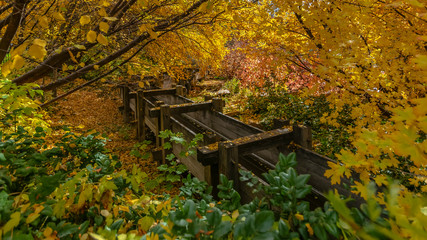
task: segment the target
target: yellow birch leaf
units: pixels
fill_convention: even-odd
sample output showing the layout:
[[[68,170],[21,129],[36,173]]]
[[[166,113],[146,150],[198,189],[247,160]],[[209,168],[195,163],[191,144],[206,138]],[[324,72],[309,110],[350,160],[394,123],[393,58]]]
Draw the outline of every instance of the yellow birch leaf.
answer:
[[[10,220],[3,226],[2,231],[3,229],[3,233],[6,233],[10,231],[15,227],[19,225],[20,217],[21,216],[20,212],[16,212],[12,214],[11,213]]]
[[[97,41],[101,44],[105,46],[108,45],[108,40],[104,35],[100,34],[98,34]]]
[[[147,30],[150,35],[150,37],[156,39],[158,37],[158,33],[155,32],[155,30],[154,32],[152,28],[147,28]]]
[[[63,64],[62,67],[62,71],[67,71],[68,70],[68,66],[65,64]]]
[[[97,70],[99,69],[99,65],[94,65],[94,69]]]
[[[44,48],[46,46],[47,42],[45,40],[39,39],[34,39],[33,44]]]
[[[25,42],[19,46],[12,51],[11,52],[11,57],[13,57],[17,55],[22,55],[23,53],[26,49],[28,45],[28,42]]]
[[[32,213],[27,217],[26,222],[28,224],[32,222],[37,219],[40,215],[39,213],[34,213],[36,212]]]
[[[47,227],[43,232],[43,236],[46,237],[52,236],[50,235],[53,233],[53,229],[49,227]]]
[[[102,17],[106,17],[107,15],[106,10],[105,12],[105,8],[101,8],[98,12],[98,14]]]
[[[24,66],[25,62],[24,57],[23,59],[20,55],[16,55],[13,60],[12,67],[10,68],[15,69],[20,69]]]
[[[91,20],[89,15],[85,15],[81,17],[79,21],[82,26],[83,26],[90,23],[90,19]]]
[[[84,61],[83,63],[82,61],[79,65],[82,67],[86,66],[85,65]]]
[[[95,31],[90,30],[87,34],[86,39],[87,37],[87,41],[91,43],[95,43],[96,41],[96,39],[97,35]]]
[[[1,69],[2,73],[2,74],[5,78],[11,71],[11,66],[12,62],[10,61],[7,62],[3,64]]]
[[[39,45],[34,44],[29,48],[28,53],[28,54],[36,59],[40,60],[44,59],[43,58],[47,53],[44,47],[39,46]]]
[[[100,22],[99,25],[99,29],[104,32],[107,33],[109,29],[109,24],[105,22]]]
[[[111,6],[110,5],[110,2],[108,1],[102,1],[102,6],[107,7]]]
[[[138,82],[138,84],[140,88],[144,88],[145,84],[142,82]]]
[[[69,49],[68,52],[70,56],[70,57],[73,62],[78,64],[78,62],[74,55],[73,54]]]
[[[65,19],[62,14],[58,12],[54,12],[52,16],[57,20],[60,21],[65,21]]]
[[[42,16],[38,19],[40,26],[42,26],[44,28],[48,28],[49,26],[48,18],[46,16]]]
[[[108,21],[116,21],[119,19],[115,17],[104,17],[104,19],[106,19]]]
[[[119,206],[119,211],[123,211],[128,212],[130,211],[128,206],[121,206],[123,205]]]

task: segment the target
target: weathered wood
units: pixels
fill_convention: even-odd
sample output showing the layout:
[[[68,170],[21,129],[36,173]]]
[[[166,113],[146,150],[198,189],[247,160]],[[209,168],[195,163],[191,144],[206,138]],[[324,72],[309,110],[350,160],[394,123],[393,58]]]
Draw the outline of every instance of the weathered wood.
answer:
[[[287,145],[292,141],[293,137],[293,133],[286,129],[278,129],[267,132],[264,132],[232,140],[230,143],[234,145],[238,148],[238,151],[241,156],[259,151],[264,149],[269,148],[275,147],[279,145]],[[215,159],[218,159],[219,153],[219,146],[215,144],[204,146],[198,148],[198,159],[205,165],[216,164]]]
[[[298,163],[296,169],[299,174],[310,174],[311,176],[308,182],[308,184],[312,185],[315,190],[323,195],[329,191],[338,190],[338,192],[346,197],[351,197],[356,200],[347,204],[350,206],[357,206],[361,204],[364,200],[359,196],[352,193],[345,185],[350,186],[352,185],[350,181],[346,178],[341,178],[341,184],[332,185],[330,180],[324,176],[325,171],[331,167],[328,166],[328,162],[336,163],[335,161],[327,157],[323,156],[308,149],[303,148],[299,148],[295,151]],[[355,175],[353,178],[356,179],[359,177]]]
[[[123,107],[124,105],[123,112],[124,122],[127,123],[131,122],[130,121],[129,114],[130,116],[130,103],[129,88],[126,86],[124,86],[123,89]]]
[[[192,112],[196,111],[207,110],[211,108],[213,103],[209,102],[205,102],[203,103],[188,103],[176,105],[170,105],[172,115],[177,114]],[[160,115],[160,107],[156,107],[149,110],[149,116],[152,117],[159,117]]]
[[[290,122],[289,120],[277,119],[273,119],[273,128],[275,129],[280,128],[284,128],[282,127],[287,126],[291,123]]]
[[[148,90],[144,91],[144,96],[148,97],[152,96],[165,95],[171,95],[176,94],[176,88],[168,88],[166,89],[160,89]]]
[[[141,141],[145,140],[146,133],[145,124],[145,106],[144,95],[143,90],[139,90],[137,93],[137,109],[136,113],[137,121],[137,138],[140,142]]]
[[[186,93],[185,89],[186,90],[184,86],[180,85],[177,85],[176,88],[176,95],[181,96],[185,96],[185,91]]]
[[[308,149],[312,149],[312,136],[311,129],[310,127],[294,125],[293,127],[294,137],[294,142],[299,145],[303,147]]]
[[[163,131],[168,130],[166,129],[172,130],[171,123],[171,117],[170,110],[170,106],[165,104],[160,106],[160,130]],[[163,150],[163,164],[165,164],[166,156],[167,152],[164,148]],[[164,146],[164,143],[170,139],[166,139],[162,138],[161,141],[161,145]]]
[[[220,143],[219,144],[219,173],[224,175],[229,179],[234,181],[234,186],[236,191],[238,191],[238,189],[236,189],[239,185],[238,168],[239,160],[238,162],[239,157],[238,148],[233,143],[229,142],[222,142]]]
[[[218,98],[213,98],[212,101],[212,110],[218,112],[222,113],[223,112],[224,102],[222,99]]]

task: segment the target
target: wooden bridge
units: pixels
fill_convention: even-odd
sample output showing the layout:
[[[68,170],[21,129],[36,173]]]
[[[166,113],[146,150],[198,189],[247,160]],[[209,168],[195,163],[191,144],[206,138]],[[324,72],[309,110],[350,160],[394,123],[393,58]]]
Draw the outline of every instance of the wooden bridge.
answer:
[[[349,205],[360,205],[361,199],[353,194],[345,185],[350,186],[349,180],[343,178],[340,185],[331,185],[331,181],[324,176],[324,172],[329,168],[327,163],[335,161],[312,151],[312,144],[311,129],[303,126],[294,125],[292,131],[283,128],[283,123],[278,122],[277,129],[270,131],[265,131],[249,125],[223,114],[224,103],[220,98],[207,99],[201,103],[196,103],[185,97],[185,90],[183,86],[167,89],[140,90],[133,91],[127,86],[120,86],[120,95],[124,103],[123,107],[125,122],[129,122],[133,111],[137,126],[137,135],[139,140],[144,140],[148,129],[154,133],[156,140],[156,146],[162,146],[166,140],[159,138],[159,132],[168,129],[174,132],[181,132],[186,140],[190,141],[199,133],[204,134],[204,141],[197,150],[197,154],[186,157],[179,157],[180,162],[186,165],[193,175],[215,187],[219,182],[219,174],[223,174],[234,181],[234,187],[241,195],[242,201],[247,202],[255,197],[250,188],[239,180],[239,169],[250,170],[262,181],[262,173],[274,168],[280,152],[287,154],[292,151],[296,152],[298,163],[296,169],[299,174],[311,174],[308,184],[313,186],[312,194],[306,198],[313,206],[322,206],[325,200],[324,194],[330,190],[337,189],[340,194],[357,199]],[[178,144],[173,144],[172,151],[177,157],[183,148]],[[165,163],[165,151],[157,153],[160,162]]]

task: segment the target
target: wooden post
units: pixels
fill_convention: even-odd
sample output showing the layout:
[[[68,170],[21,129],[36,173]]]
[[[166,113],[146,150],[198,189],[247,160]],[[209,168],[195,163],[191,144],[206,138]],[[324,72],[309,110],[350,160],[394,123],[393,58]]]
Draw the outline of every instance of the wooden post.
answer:
[[[156,147],[160,147],[161,146],[161,142],[159,136],[159,134],[161,130],[161,119],[160,116],[157,120],[156,125],[155,140],[156,138]],[[164,105],[164,102],[162,101],[156,101],[155,104],[156,107],[161,107],[159,106]]]
[[[218,164],[213,164],[204,167],[204,173],[205,179],[204,179],[211,187],[212,185],[212,196],[217,196],[218,192],[218,190],[217,186],[219,183],[219,175]],[[220,141],[220,137],[214,133],[205,133],[203,139],[203,145],[209,145]]]
[[[311,127],[301,126],[295,124],[293,127],[294,137],[294,142],[302,147],[306,148],[307,149],[312,150],[312,138]]]
[[[229,142],[220,142],[218,152],[219,150],[219,172],[220,174],[224,174],[228,179],[233,180],[234,184],[234,188],[237,192],[239,188],[238,157],[238,150],[237,145],[234,144]]]
[[[137,139],[140,141],[144,141],[145,139],[146,134],[145,123],[145,104],[143,90],[138,90],[137,92],[137,96],[136,100],[137,104],[136,112],[137,122]]]
[[[204,101],[208,101],[213,99],[213,96],[207,95],[204,96]]]
[[[171,130],[171,117],[170,106],[168,105],[161,105],[160,108],[160,117],[161,123],[160,121],[161,131],[164,131],[168,129]],[[165,150],[163,147],[162,153],[162,164],[165,164],[166,162],[166,155],[171,151]],[[167,142],[169,140],[167,139],[162,138],[161,141],[161,145],[164,146],[165,142]]]
[[[185,96],[185,87],[181,85],[177,85],[176,88],[176,95],[181,96]]]
[[[288,126],[290,123],[290,121],[289,120],[277,119],[273,119],[273,127],[274,129],[283,128],[284,126]]]
[[[218,112],[223,113],[224,101],[222,99],[218,98],[214,98],[212,99],[213,111],[217,111]]]
[[[124,121],[125,123],[129,123],[130,121],[129,114],[130,116],[130,99],[129,90],[128,86],[124,86],[123,89],[123,104],[124,106],[123,111]]]
[[[58,79],[58,73],[56,67],[53,72],[53,81],[51,82],[56,82]],[[53,92],[52,95],[53,98],[56,98],[57,96],[57,88],[54,88],[52,92]]]

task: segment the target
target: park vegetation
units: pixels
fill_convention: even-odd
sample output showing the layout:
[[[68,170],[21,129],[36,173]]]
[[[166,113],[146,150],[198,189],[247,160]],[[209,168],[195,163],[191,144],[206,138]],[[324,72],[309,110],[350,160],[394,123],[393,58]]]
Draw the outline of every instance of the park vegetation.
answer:
[[[296,239],[427,239],[427,95],[427,5],[420,0],[351,1],[221,0],[4,0],[0,2],[0,55],[1,71],[0,96],[0,239]],[[331,190],[323,208],[314,209],[303,199],[312,189],[307,183],[310,175],[299,175],[294,169],[296,162],[294,154],[277,156],[279,160],[274,170],[263,175],[268,185],[261,184],[251,173],[241,172],[241,178],[266,197],[241,205],[239,193],[233,189],[233,182],[222,176],[217,199],[213,198],[210,187],[189,175],[184,166],[177,164],[173,155],[168,156],[169,164],[160,166],[161,177],[154,181],[138,166],[133,166],[131,171],[125,171],[117,157],[105,147],[106,137],[93,131],[78,134],[71,127],[52,128],[45,117],[50,114],[48,106],[85,87],[95,84],[99,86],[125,83],[138,74],[137,84],[141,87],[148,86],[147,76],[161,77],[165,72],[176,81],[187,80],[194,69],[203,74],[229,79],[225,86],[231,94],[225,98],[231,103],[240,98],[240,109],[259,119],[267,129],[274,117],[312,126],[317,151],[336,160],[324,174],[334,184],[357,175],[349,188],[367,201],[358,208],[348,208],[345,200]],[[201,136],[188,143],[177,133],[163,132],[164,137],[184,146],[183,156],[192,154]],[[172,185],[182,181],[179,196],[156,195],[152,189],[162,184]],[[132,154],[142,159],[150,158],[147,141],[137,146]]]

